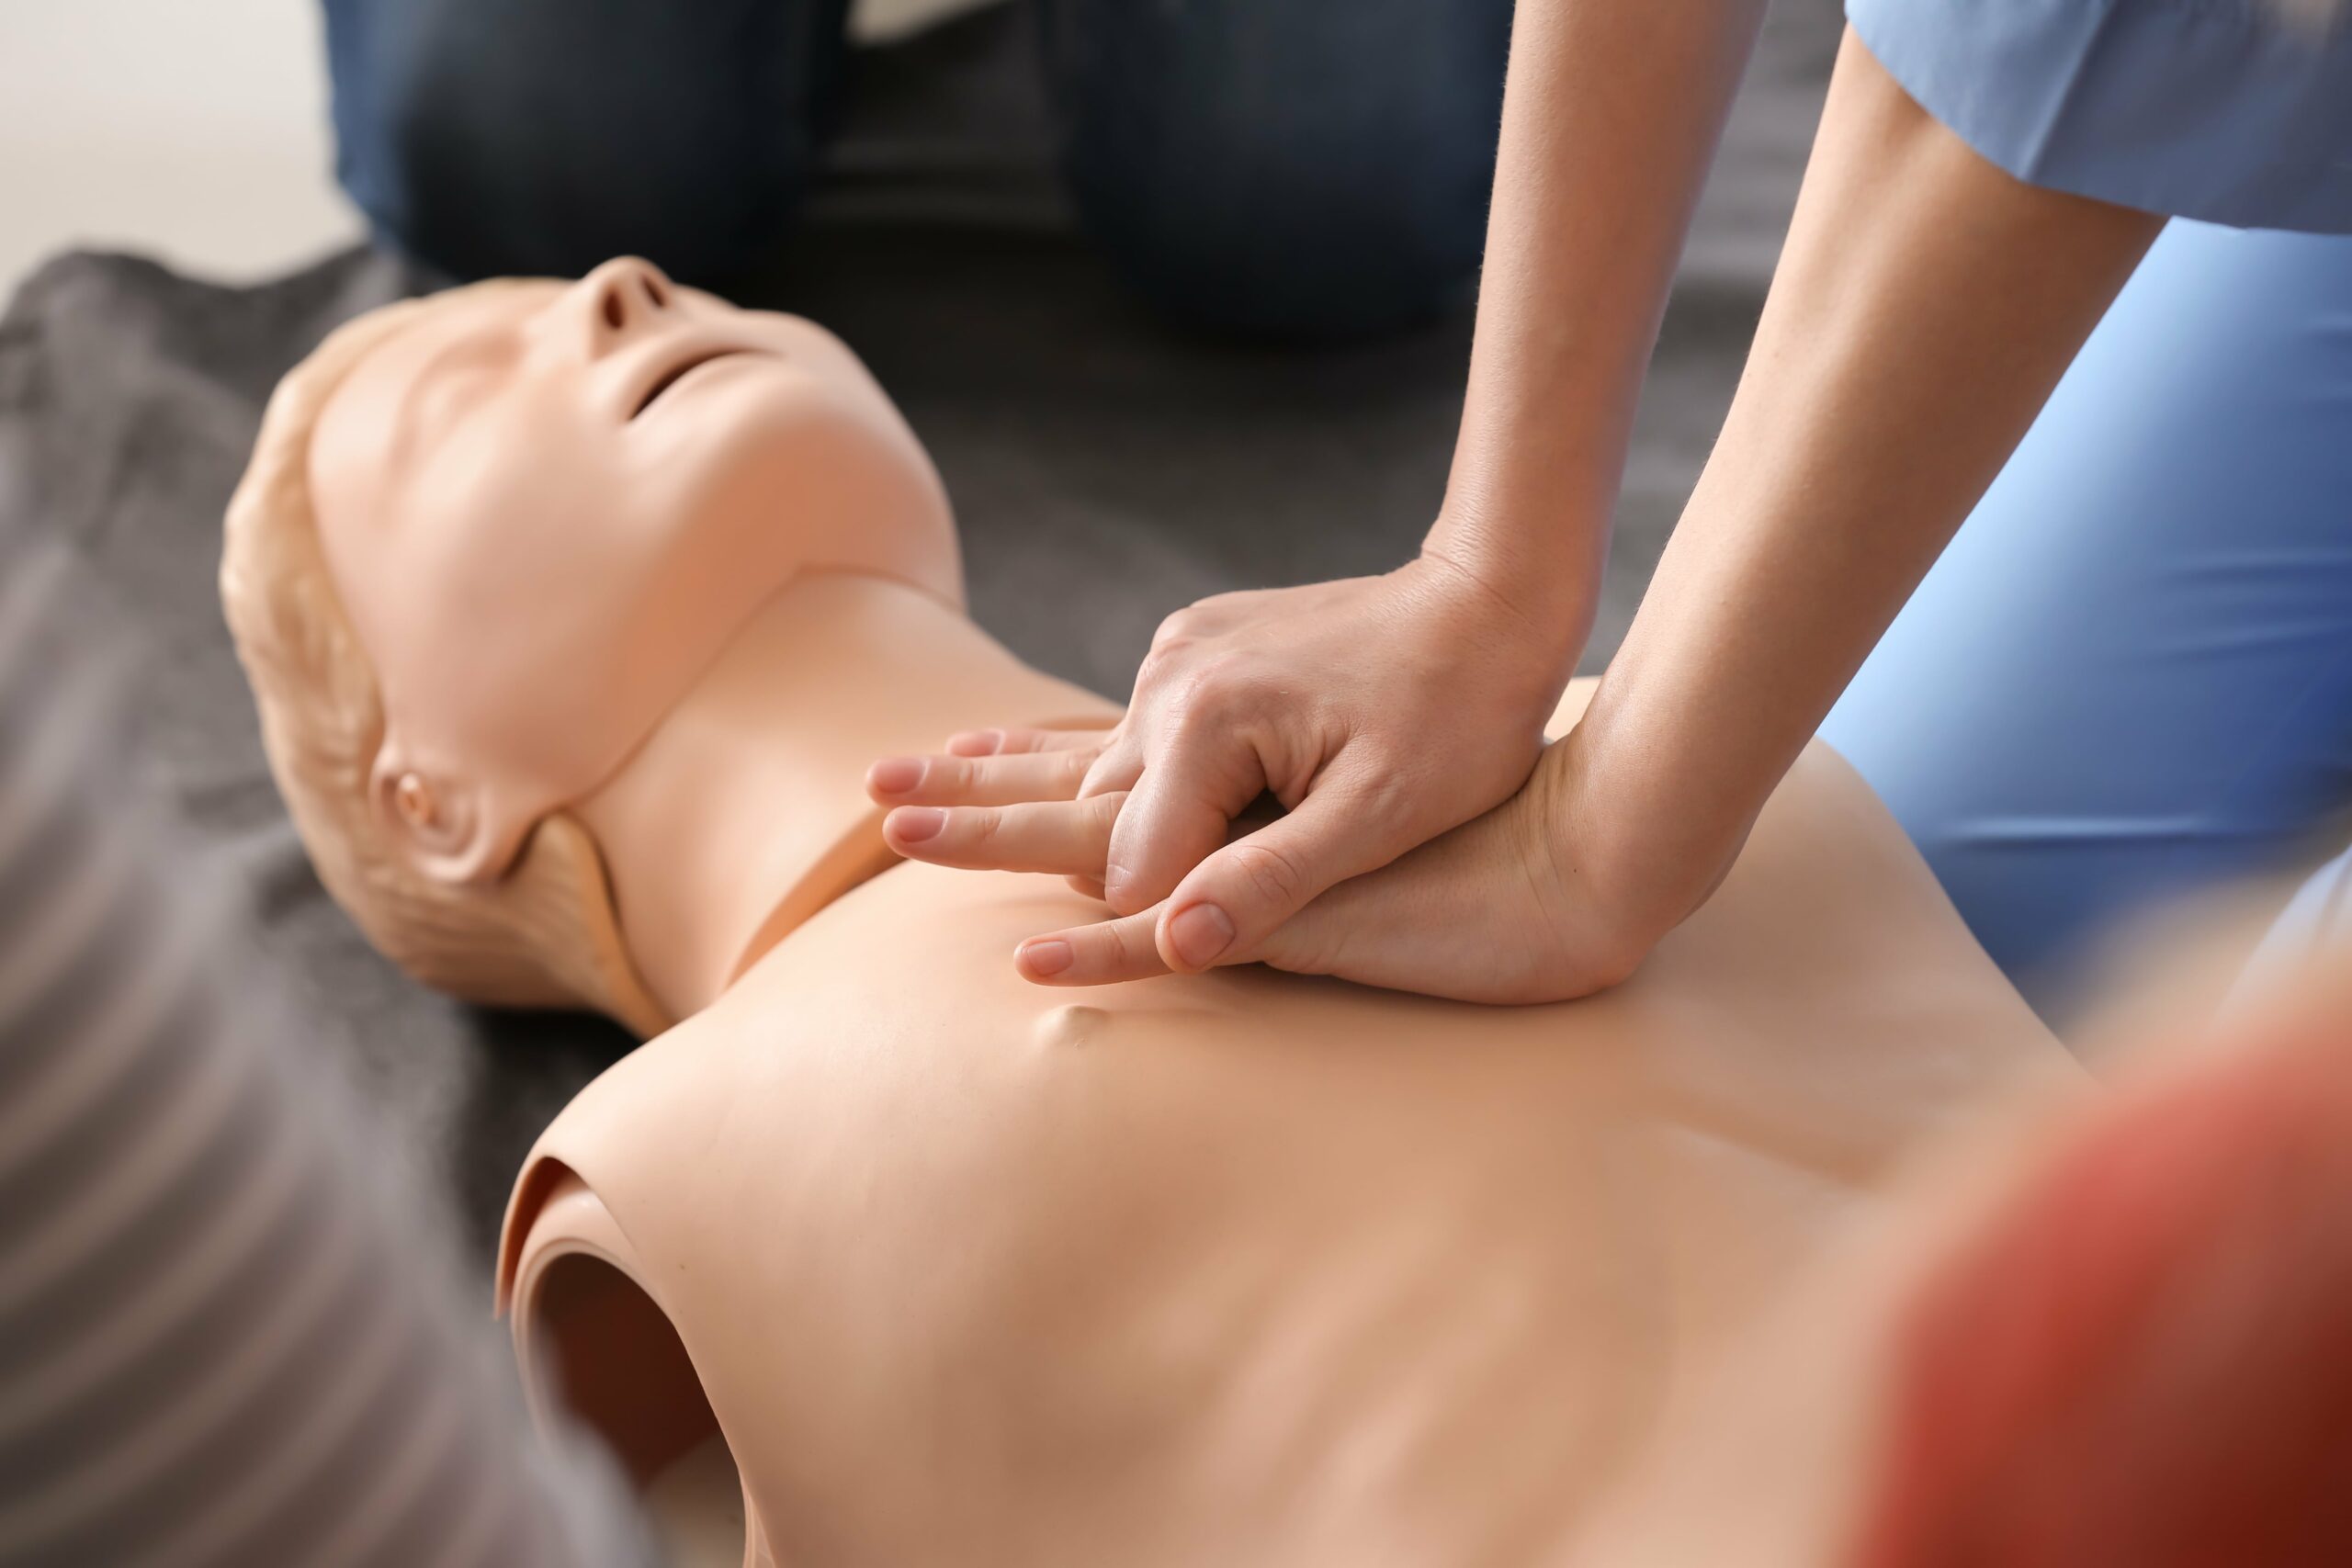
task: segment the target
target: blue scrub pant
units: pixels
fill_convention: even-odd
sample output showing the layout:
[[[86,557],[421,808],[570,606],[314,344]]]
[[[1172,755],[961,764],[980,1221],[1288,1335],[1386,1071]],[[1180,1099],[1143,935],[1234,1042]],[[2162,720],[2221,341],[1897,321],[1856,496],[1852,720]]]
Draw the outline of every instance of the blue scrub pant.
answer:
[[[2312,865],[2352,839],[2352,237],[2237,231],[2177,220],[2165,230],[1980,504],[1838,705],[1821,731],[1885,796],[1993,958],[2041,1005],[2057,999],[2097,940],[2141,909],[2226,880]],[[2335,859],[2305,891],[2290,919],[2345,927],[2352,860]]]

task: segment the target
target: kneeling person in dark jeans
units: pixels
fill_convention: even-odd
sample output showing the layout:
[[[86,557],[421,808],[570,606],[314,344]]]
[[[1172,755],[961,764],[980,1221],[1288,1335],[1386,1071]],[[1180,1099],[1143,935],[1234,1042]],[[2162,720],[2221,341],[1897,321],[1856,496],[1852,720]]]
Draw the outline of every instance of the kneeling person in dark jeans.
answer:
[[[1367,336],[1424,318],[1461,295],[1478,262],[1493,171],[1511,5],[1501,0],[1036,0],[1038,29],[1062,164],[1082,219],[1125,276],[1159,307],[1193,322],[1230,331],[1306,337]],[[508,273],[574,276],[616,254],[643,254],[687,281],[723,279],[773,254],[812,178],[845,62],[845,0],[324,0],[341,181],[385,239],[461,278]]]

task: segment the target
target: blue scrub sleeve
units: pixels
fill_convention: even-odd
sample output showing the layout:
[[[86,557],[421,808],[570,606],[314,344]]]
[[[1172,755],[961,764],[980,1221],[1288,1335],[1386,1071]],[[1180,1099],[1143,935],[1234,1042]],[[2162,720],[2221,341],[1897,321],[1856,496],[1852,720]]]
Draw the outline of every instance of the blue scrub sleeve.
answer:
[[[1847,0],[1848,20],[1870,52],[1925,108],[2006,172],[2033,184],[2154,212],[2239,227],[2352,234],[2352,6],[2277,0]]]

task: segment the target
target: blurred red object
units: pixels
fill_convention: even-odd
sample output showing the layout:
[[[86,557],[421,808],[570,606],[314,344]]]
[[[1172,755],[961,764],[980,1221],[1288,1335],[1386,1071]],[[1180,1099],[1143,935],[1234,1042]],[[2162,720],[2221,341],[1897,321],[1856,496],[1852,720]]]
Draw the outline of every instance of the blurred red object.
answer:
[[[2333,997],[2221,1054],[2200,1055],[2120,1090],[1925,1284],[1901,1329],[1889,1451],[1852,1560],[1863,1568],[2102,1568],[2352,1564],[2352,1004],[2340,981]]]

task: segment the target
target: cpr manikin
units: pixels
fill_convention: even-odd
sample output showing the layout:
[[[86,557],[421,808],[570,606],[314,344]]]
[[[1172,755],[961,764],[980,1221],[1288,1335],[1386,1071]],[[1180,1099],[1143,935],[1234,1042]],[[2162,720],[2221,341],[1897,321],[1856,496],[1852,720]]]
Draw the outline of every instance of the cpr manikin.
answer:
[[[1487,1010],[1245,969],[1070,995],[1026,985],[1009,962],[1018,939],[1089,912],[1058,881],[895,863],[862,784],[868,763],[973,727],[1109,722],[1112,705],[1024,668],[965,617],[951,514],[921,446],[847,349],[814,326],[677,289],[642,263],[613,262],[579,284],[495,283],[383,310],[345,327],[280,387],[230,518],[223,589],[279,782],[324,882],[380,948],[424,981],[480,999],[598,1007],[654,1039],[587,1089],[544,1134],[515,1187],[498,1280],[543,1400],[560,1395],[608,1437],[692,1563],[1516,1563],[1568,1545],[1690,1363],[1735,1330],[1922,1136],[1997,1089],[2069,1081],[2063,1054],[1975,947],[1890,818],[1838,760],[1816,749],[1790,774],[1720,893],[1623,988],[1559,1008]]]

